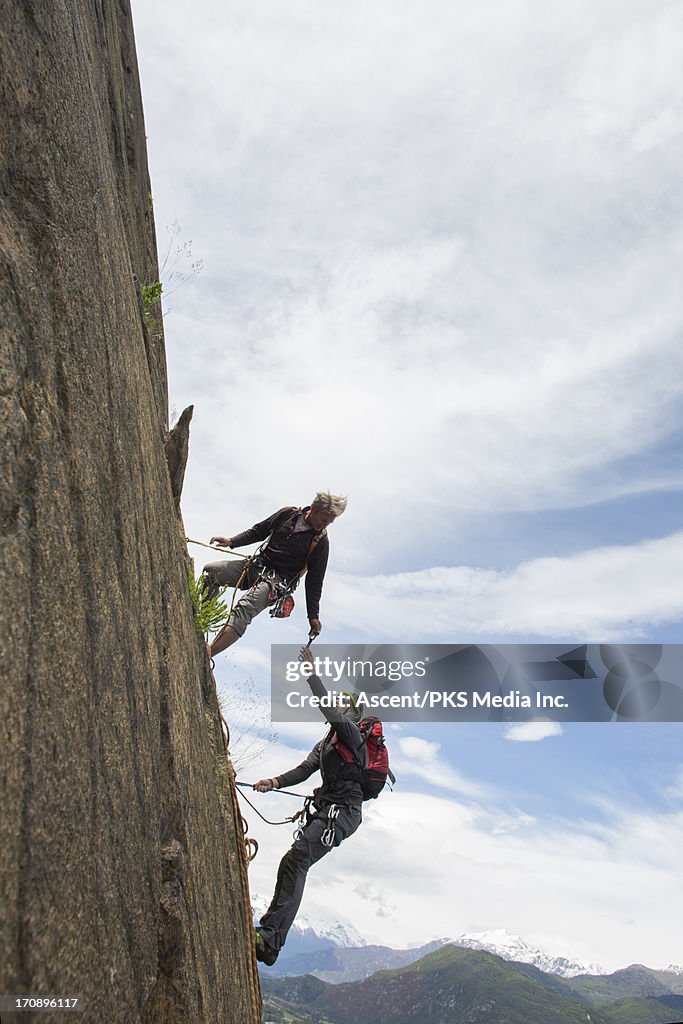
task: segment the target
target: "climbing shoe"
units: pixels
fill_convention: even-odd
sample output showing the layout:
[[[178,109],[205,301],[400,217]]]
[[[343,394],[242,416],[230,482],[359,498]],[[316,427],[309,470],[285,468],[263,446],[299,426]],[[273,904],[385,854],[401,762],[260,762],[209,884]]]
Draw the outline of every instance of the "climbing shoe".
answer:
[[[256,958],[268,966],[273,966],[279,956],[279,951],[270,946],[264,939],[260,931],[256,928],[255,935]]]

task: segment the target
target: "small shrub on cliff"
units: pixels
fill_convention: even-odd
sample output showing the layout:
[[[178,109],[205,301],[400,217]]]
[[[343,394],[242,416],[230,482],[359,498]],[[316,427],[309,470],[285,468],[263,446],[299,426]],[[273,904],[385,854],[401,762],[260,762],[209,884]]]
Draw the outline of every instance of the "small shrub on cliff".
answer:
[[[191,570],[188,577],[190,593],[194,610],[194,621],[197,632],[202,635],[208,632],[213,632],[219,630],[227,620],[229,613],[229,608],[221,599],[221,594],[207,599],[205,587],[206,583],[204,572],[196,580]]]
[[[143,301],[146,314],[150,312],[152,306],[160,300],[163,288],[162,282],[158,281],[148,285],[142,286]]]
[[[160,280],[141,287],[147,330],[152,333],[156,332],[165,316],[171,311],[167,308],[162,311],[161,302],[162,292],[165,300],[191,277],[200,274],[203,268],[203,260],[192,260],[192,241],[179,242],[181,228],[177,221],[166,228],[169,236],[168,244],[159,269]],[[152,197],[150,193],[149,200],[151,209]]]
[[[154,330],[157,324],[157,320],[152,314],[153,307],[160,302],[163,287],[162,282],[158,281],[148,285],[143,285],[141,290],[142,294],[145,316],[149,330]]]

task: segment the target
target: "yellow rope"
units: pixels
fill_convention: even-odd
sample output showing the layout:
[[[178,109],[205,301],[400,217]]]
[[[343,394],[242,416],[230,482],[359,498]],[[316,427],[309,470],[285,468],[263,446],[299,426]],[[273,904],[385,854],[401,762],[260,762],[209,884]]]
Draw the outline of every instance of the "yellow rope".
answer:
[[[253,1018],[252,1024],[259,1024],[262,1020],[262,1000],[255,948],[253,922],[251,916],[251,900],[248,877],[248,866],[258,851],[258,844],[256,840],[247,836],[248,824],[241,813],[237,798],[237,791],[235,783],[235,773],[229,756],[229,727],[219,710],[220,720],[223,727],[220,731],[228,761],[228,769],[230,777],[230,792],[237,843],[242,893],[241,908],[247,951],[247,969]],[[242,836],[238,834],[238,822],[242,829]]]
[[[215,551],[230,555],[234,557],[242,558],[246,557],[243,555],[223,547],[207,544],[186,537],[186,541],[188,544],[192,544],[206,548]]]

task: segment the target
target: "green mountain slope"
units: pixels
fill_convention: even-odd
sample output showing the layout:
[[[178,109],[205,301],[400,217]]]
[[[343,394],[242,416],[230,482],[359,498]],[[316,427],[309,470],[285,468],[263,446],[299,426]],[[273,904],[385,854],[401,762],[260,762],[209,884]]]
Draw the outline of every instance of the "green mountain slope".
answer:
[[[683,1021],[683,978],[671,972],[654,971],[641,965],[634,965],[609,975],[594,976],[583,975],[572,978],[562,978],[545,973],[530,965],[517,963],[516,967],[528,977],[552,991],[585,1003],[593,1016],[593,1009],[599,1007],[602,1013],[616,1024],[678,1024]]]
[[[568,990],[574,993],[576,997],[596,1006],[632,998],[641,999],[648,999],[672,995],[683,995],[683,977],[668,972],[654,971],[639,964],[635,964],[611,974],[598,976],[584,975],[565,980]]]
[[[681,1024],[683,1020],[683,996],[665,996],[656,998],[630,999],[621,1001],[602,1008],[602,1010],[614,1024]]]
[[[280,1006],[308,1015],[317,1024],[328,1021],[332,1024],[555,1024],[613,1024],[602,1011],[591,1011],[588,1019],[586,1006],[575,999],[550,989],[525,975],[517,966],[489,953],[446,946],[410,966],[396,970],[379,972],[365,981],[340,985],[330,985],[312,977],[263,981],[264,995],[277,998]]]

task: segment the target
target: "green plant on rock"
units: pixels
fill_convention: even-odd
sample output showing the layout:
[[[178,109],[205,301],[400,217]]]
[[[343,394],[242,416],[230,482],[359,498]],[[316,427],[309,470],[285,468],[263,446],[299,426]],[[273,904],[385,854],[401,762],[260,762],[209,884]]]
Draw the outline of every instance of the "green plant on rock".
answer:
[[[159,329],[161,321],[171,310],[167,308],[162,311],[161,298],[163,293],[166,305],[167,298],[193,276],[198,275],[203,269],[202,259],[192,260],[192,240],[180,241],[181,228],[177,221],[166,227],[169,238],[167,247],[160,264],[159,271],[160,280],[141,286],[146,326],[149,332],[154,334]],[[153,200],[151,194],[149,195],[150,209]]]
[[[147,324],[149,330],[154,330],[158,324],[156,318],[152,313],[153,308],[160,302],[163,289],[163,284],[159,280],[148,285],[143,285],[141,289],[145,316]]]
[[[191,569],[188,579],[191,598],[193,603],[195,628],[199,634],[218,631],[225,623],[229,615],[229,609],[226,603],[222,601],[220,594],[210,598],[206,597],[206,580],[204,572],[196,579]]]
[[[149,313],[153,305],[160,300],[163,289],[163,285],[159,280],[149,285],[144,285],[142,288],[143,301],[145,310],[145,313]]]

